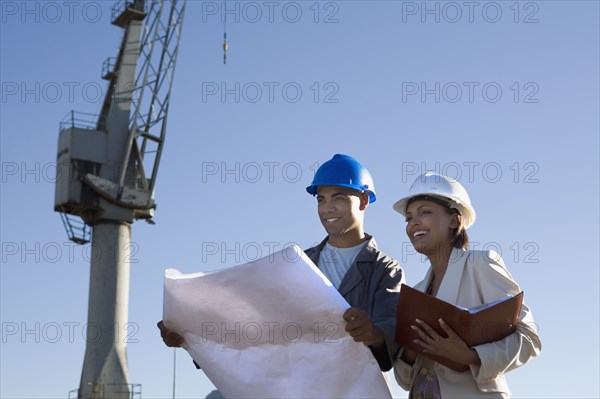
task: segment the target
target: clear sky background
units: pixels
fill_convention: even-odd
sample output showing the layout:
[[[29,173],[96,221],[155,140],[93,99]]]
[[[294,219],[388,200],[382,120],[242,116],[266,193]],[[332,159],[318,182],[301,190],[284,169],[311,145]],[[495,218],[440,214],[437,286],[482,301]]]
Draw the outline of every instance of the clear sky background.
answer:
[[[341,1],[337,2],[228,2],[227,6],[238,11],[228,16],[228,64],[222,62],[223,24],[219,15],[223,2],[188,2],[169,115],[169,128],[157,182],[155,226],[139,221],[132,225],[131,281],[129,311],[128,353],[130,382],[142,384],[143,398],[172,396],[173,350],[164,347],[155,324],[162,317],[163,271],[170,266],[185,272],[215,270],[254,260],[290,242],[306,248],[321,240],[325,233],[316,215],[316,201],[304,191],[318,166],[338,152],[353,155],[368,167],[376,180],[377,201],[367,209],[366,230],[375,236],[381,248],[402,263],[410,285],[422,280],[428,263],[412,249],[404,231],[405,222],[391,207],[422,171],[435,170],[459,179],[469,191],[478,219],[469,232],[475,248],[496,248],[525,293],[525,301],[532,310],[544,345],[540,357],[507,375],[515,398],[598,398],[599,388],[599,7],[598,1],[464,2]],[[102,61],[116,55],[122,30],[110,24],[110,2],[1,1],[1,244],[1,398],[59,398],[78,387],[85,349],[90,247],[70,244],[58,214],[53,211],[59,121],[71,110],[98,113],[107,83],[100,78]],[[182,349],[177,354],[176,397],[204,397],[214,388]],[[396,386],[394,396],[408,396]]]

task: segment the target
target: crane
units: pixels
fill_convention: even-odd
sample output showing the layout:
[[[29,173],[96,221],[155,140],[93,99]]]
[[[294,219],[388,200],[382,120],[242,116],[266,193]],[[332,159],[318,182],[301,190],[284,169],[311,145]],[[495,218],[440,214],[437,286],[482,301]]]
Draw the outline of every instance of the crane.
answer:
[[[151,223],[155,208],[154,190],[165,138],[170,97],[185,12],[186,0],[117,1],[112,9],[111,24],[124,29],[117,57],[105,60],[101,76],[109,82],[99,116],[72,111],[61,123],[58,144],[56,185],[54,210],[59,212],[70,239],[80,244],[91,242],[90,276],[86,349],[77,398],[125,399],[141,393],[138,385],[129,383],[125,340],[128,327],[128,314],[131,236],[131,225],[135,220],[143,219]]]

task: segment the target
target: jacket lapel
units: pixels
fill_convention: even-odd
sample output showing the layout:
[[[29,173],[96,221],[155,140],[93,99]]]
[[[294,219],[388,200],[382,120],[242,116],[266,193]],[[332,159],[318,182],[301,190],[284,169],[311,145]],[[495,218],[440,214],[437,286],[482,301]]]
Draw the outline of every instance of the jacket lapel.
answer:
[[[430,266],[423,280],[415,285],[413,288],[423,292],[427,292],[428,288],[431,283],[433,272],[431,266]]]
[[[437,298],[453,304],[455,304],[457,299],[464,268],[465,262],[466,251],[458,248],[454,248],[451,253],[447,269],[445,273],[440,287],[437,294]]]
[[[338,290],[341,295],[344,296],[360,283],[364,278],[362,272],[361,267],[359,267],[357,262],[355,262],[346,273],[344,277],[341,282]]]
[[[369,239],[365,247],[361,250],[343,278],[338,290],[341,295],[344,296],[348,293],[361,282],[369,271],[367,269],[374,261],[376,257],[376,252],[377,246],[373,237],[367,235]]]
[[[328,240],[328,235],[327,237],[321,241],[321,242],[318,246],[310,248],[309,249],[305,251],[306,255],[311,259],[317,268],[318,268],[318,264],[320,256],[320,254],[322,250],[325,246]]]

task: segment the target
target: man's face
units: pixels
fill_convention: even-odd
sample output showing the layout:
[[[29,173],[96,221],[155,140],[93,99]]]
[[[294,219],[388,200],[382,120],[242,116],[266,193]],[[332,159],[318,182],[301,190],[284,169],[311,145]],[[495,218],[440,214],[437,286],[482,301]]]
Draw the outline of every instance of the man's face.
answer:
[[[364,211],[368,203],[368,195],[364,194],[359,191],[345,187],[331,186],[319,186],[317,190],[318,213],[322,224],[330,236],[342,236],[350,232],[362,231]]]

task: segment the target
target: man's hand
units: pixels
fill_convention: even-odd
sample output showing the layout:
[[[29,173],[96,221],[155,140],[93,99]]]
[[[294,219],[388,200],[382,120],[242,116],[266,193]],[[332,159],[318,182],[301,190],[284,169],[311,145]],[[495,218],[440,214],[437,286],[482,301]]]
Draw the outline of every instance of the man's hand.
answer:
[[[385,339],[383,332],[376,326],[372,322],[368,314],[360,309],[352,307],[345,311],[343,315],[344,320],[347,322],[345,329],[353,338],[357,342],[361,342],[368,346],[372,346],[376,348],[381,348],[386,346]]]
[[[162,320],[157,323],[157,327],[159,328],[161,336],[166,346],[171,347],[182,347],[184,342],[184,338],[174,332],[169,331],[164,324]]]

